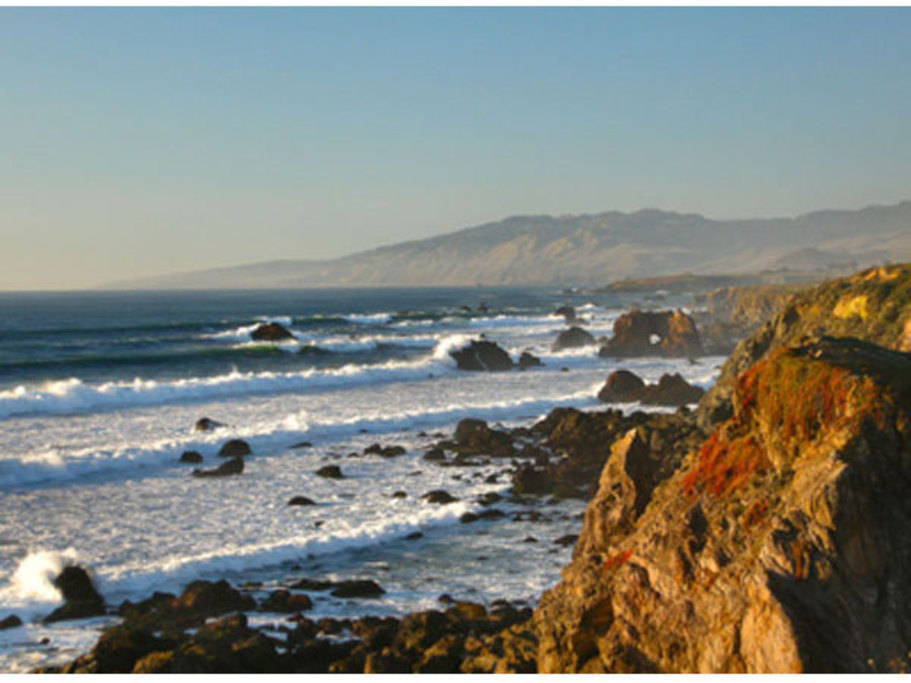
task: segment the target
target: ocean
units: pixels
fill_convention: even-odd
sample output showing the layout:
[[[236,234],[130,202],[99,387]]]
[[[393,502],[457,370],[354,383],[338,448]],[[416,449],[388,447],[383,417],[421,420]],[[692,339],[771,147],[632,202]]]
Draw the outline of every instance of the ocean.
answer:
[[[468,416],[507,426],[531,425],[555,407],[606,410],[595,397],[610,371],[624,366],[651,382],[672,371],[705,388],[714,381],[722,358],[703,358],[697,366],[678,359],[644,358],[619,361],[598,358],[596,346],[553,353],[551,345],[566,323],[552,312],[560,305],[573,304],[590,333],[609,336],[614,319],[627,307],[644,303],[635,295],[566,293],[554,288],[475,288],[467,289],[52,293],[0,294],[0,619],[16,613],[27,625],[0,632],[0,671],[21,671],[65,661],[89,649],[110,617],[45,625],[39,621],[61,603],[51,580],[66,562],[87,566],[109,605],[163,591],[177,592],[192,579],[221,579],[266,592],[295,578],[372,578],[387,591],[379,600],[348,600],[315,593],[312,616],[394,615],[436,606],[440,594],[485,603],[501,598],[532,607],[542,591],[556,582],[573,549],[552,541],[579,531],[585,501],[544,499],[525,504],[500,502],[505,517],[463,525],[460,516],[483,509],[477,498],[486,493],[509,494],[508,461],[474,468],[442,467],[422,459],[423,452]],[[499,344],[516,359],[526,349],[542,359],[543,367],[499,373],[460,372],[448,352],[483,337]],[[197,479],[179,458],[186,449],[201,452],[205,468],[218,465],[217,447],[230,438],[244,438],[254,450],[241,477]],[[264,321],[277,321],[291,330],[297,339],[280,343],[254,342],[249,333]],[[406,455],[350,457],[374,443],[404,446]],[[430,505],[420,495],[441,487],[460,500],[450,505]],[[194,423],[204,416],[226,424],[214,432],[194,432]],[[339,465],[345,478],[328,480],[314,473],[325,464]],[[513,521],[514,512],[540,506],[540,519]],[[319,504],[289,508],[288,499],[303,494]],[[668,296],[662,307],[688,304]],[[290,448],[306,440],[312,447]]]

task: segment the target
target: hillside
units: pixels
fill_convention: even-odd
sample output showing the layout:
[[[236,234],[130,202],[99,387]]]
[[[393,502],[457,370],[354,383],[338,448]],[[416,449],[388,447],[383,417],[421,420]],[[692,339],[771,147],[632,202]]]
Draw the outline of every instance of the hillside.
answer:
[[[423,240],[400,243],[328,261],[284,260],[111,283],[106,288],[268,288],[516,285],[601,285],[620,278],[687,272],[696,274],[741,273],[793,266],[818,268],[859,266],[911,259],[911,200],[894,205],[869,207],[855,211],[819,211],[794,218],[716,221],[697,214],[683,214],[650,209],[629,213],[612,212],[569,217],[519,216]]]

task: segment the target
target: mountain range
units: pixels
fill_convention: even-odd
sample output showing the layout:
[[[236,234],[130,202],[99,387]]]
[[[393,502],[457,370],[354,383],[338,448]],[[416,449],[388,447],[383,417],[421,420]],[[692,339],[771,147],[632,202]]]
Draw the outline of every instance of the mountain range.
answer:
[[[330,260],[280,260],[109,283],[105,289],[142,289],[273,288],[544,285],[591,286],[623,278],[685,273],[730,274],[782,269],[811,270],[911,260],[911,200],[888,206],[872,206],[857,210],[823,210],[791,218],[731,220],[713,220],[697,214],[646,209],[630,213],[612,212],[573,216],[518,216],[426,239],[398,243]]]

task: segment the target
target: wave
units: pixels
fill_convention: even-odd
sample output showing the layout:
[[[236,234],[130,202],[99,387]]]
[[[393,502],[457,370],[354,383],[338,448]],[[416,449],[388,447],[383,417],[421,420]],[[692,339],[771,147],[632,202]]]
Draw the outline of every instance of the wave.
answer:
[[[234,372],[212,377],[164,381],[148,380],[137,378],[132,381],[114,381],[90,386],[77,377],[47,382],[39,386],[20,385],[13,389],[0,392],[0,418],[36,414],[66,414],[201,400],[298,391],[388,381],[412,381],[426,378],[429,371],[444,372],[454,370],[455,364],[447,353],[454,343],[467,343],[460,334],[456,342],[450,336],[436,343],[436,350],[430,355],[414,361],[391,361],[373,364],[349,364],[333,369],[310,368],[294,372]]]

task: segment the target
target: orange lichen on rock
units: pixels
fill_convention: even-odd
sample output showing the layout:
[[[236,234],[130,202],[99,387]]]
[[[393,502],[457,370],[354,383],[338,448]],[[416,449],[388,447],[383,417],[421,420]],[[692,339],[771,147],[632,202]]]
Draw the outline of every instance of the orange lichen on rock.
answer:
[[[707,440],[698,453],[695,465],[682,481],[684,493],[691,497],[701,492],[707,492],[719,497],[743,485],[753,474],[765,472],[771,464],[752,435],[740,437],[729,442],[720,437],[717,432]]]
[[[619,567],[626,563],[629,560],[633,553],[633,549],[629,549],[605,559],[602,569],[604,571],[608,571]]]

